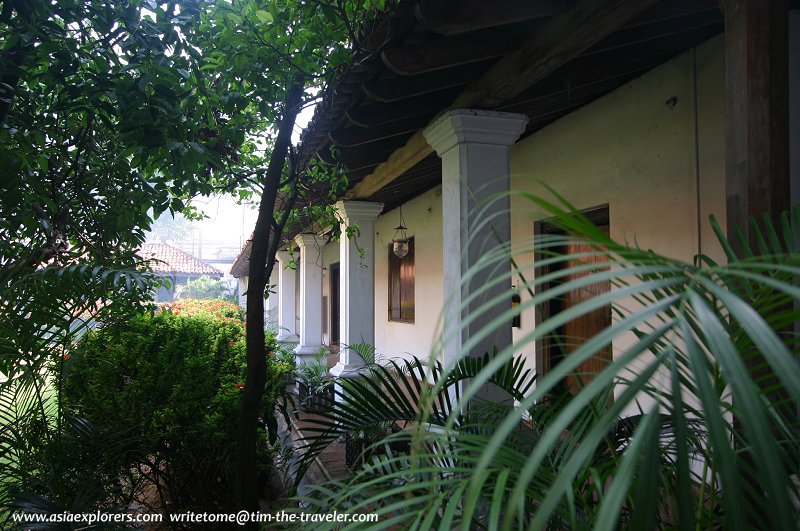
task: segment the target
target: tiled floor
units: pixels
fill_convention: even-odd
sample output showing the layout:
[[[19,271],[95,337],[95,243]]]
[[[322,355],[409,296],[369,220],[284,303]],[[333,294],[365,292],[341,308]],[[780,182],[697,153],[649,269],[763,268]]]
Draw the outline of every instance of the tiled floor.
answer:
[[[337,440],[332,443],[319,455],[314,464],[306,473],[304,483],[316,484],[328,481],[346,478],[350,473],[345,463],[345,444],[343,440]],[[320,417],[313,414],[298,411],[298,418],[291,418],[291,426],[286,430],[291,437],[297,452],[298,443],[305,437],[304,430],[312,424],[309,420]],[[295,404],[299,402],[295,390],[294,395]]]

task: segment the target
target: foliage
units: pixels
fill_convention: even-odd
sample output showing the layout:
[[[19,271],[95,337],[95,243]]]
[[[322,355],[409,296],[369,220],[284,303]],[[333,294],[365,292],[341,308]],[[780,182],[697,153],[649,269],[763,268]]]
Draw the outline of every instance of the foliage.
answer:
[[[63,378],[71,366],[75,341],[98,320],[109,323],[126,319],[148,296],[152,280],[135,271],[136,254],[153,215],[183,209],[186,196],[211,190],[213,172],[222,151],[212,110],[198,94],[188,42],[201,3],[195,0],[170,2],[168,10],[152,1],[109,2],[104,0],[3,0],[0,21],[0,168],[5,185],[0,190],[0,407],[3,428],[0,440],[0,506],[27,500],[25,507],[77,511],[97,508],[118,490],[107,466],[118,466],[120,443],[128,434],[106,432],[64,410],[60,397]]]
[[[186,299],[177,301],[160,303],[162,310],[170,312],[176,315],[187,315],[192,316],[203,315],[224,319],[242,321],[242,310],[240,306],[232,302],[218,300],[202,299]]]
[[[197,304],[188,304],[182,312],[164,312],[140,315],[126,322],[107,326],[92,332],[83,339],[71,359],[73,365],[64,390],[66,401],[95,426],[113,433],[129,430],[137,439],[128,448],[128,460],[120,470],[135,469],[143,481],[159,489],[162,507],[171,510],[202,510],[231,508],[233,504],[230,482],[234,460],[236,419],[243,388],[245,364],[244,327],[239,320],[202,311]],[[271,466],[266,434],[262,432],[260,450],[262,469]],[[219,313],[221,309],[209,305],[209,311]]]
[[[765,222],[753,250],[743,241],[744,254],[737,256],[714,223],[727,255],[727,263],[719,264],[703,256],[691,264],[615,242],[564,201],[561,207],[531,196],[531,200],[553,215],[571,237],[552,236],[516,245],[504,244],[484,256],[475,268],[498,268],[517,253],[541,252],[539,264],[563,264],[553,273],[536,276],[515,267],[514,274],[532,280],[522,281],[521,289],[532,294],[520,306],[494,316],[479,335],[490,334],[495,326],[505,326],[519,309],[542,309],[543,305],[573,289],[608,280],[613,289],[544,320],[518,343],[483,358],[469,359],[467,341],[463,359],[451,367],[425,367],[414,361],[405,371],[375,368],[367,378],[344,382],[340,400],[309,441],[309,460],[344,430],[379,421],[402,422],[408,433],[389,436],[375,447],[403,436],[412,443],[411,455],[397,456],[373,451],[373,461],[351,480],[318,488],[305,502],[315,511],[378,512],[381,528],[393,525],[407,529],[452,528],[644,529],[669,528],[692,529],[791,529],[797,525],[800,488],[794,479],[800,459],[797,412],[800,401],[800,371],[794,326],[799,316],[793,304],[800,294],[795,284],[800,268],[796,228],[800,226],[800,208],[782,219],[780,230]],[[512,358],[520,346],[554,336],[576,348],[529,390],[504,385],[522,374]],[[559,335],[561,326],[579,315],[610,306],[615,316],[608,328],[583,342]],[[574,393],[555,393],[565,377],[578,371],[581,363],[612,346],[615,358]],[[520,405],[483,402],[480,397],[488,381],[506,390]],[[563,255],[564,244],[572,238],[588,243],[593,250],[573,255]],[[593,256],[608,258],[613,267],[597,270]],[[481,297],[482,287],[470,290],[467,298]]]
[[[180,212],[174,212],[171,216],[167,215],[160,216],[152,222],[149,232],[145,237],[149,240],[156,240],[162,243],[166,243],[170,241],[180,242],[189,239],[192,233],[192,227],[190,219]]]
[[[233,302],[234,298],[234,293],[229,284],[224,279],[213,279],[206,275],[203,275],[194,280],[189,280],[183,284],[179,284],[175,286],[176,299],[219,299]]]
[[[332,383],[328,376],[327,355],[327,348],[321,347],[313,356],[313,360],[298,365],[295,369],[295,373],[299,381],[308,388],[311,393],[323,393]]]
[[[86,263],[93,267],[133,267],[138,260],[135,254],[154,216],[186,210],[186,200],[199,193],[232,192],[244,199],[260,194],[262,203],[254,236],[250,280],[253,297],[249,297],[248,374],[240,428],[240,471],[244,477],[236,489],[252,511],[257,507],[253,478],[257,423],[266,373],[262,294],[288,219],[304,222],[294,209],[298,196],[308,205],[319,190],[340,190],[345,178],[335,171],[337,186],[326,185],[328,172],[312,168],[307,178],[300,179],[299,157],[290,140],[297,112],[308,102],[318,96],[369,36],[376,13],[386,7],[386,0],[347,0],[300,2],[293,0],[235,0],[228,2],[198,0],[109,2],[105,0],[3,0],[0,17],[0,173],[8,180],[0,195],[0,286],[23,277],[42,265]]]
[[[260,394],[266,369],[261,353],[264,349],[264,294],[275,263],[275,254],[284,243],[284,233],[288,223],[303,224],[314,220],[313,200],[331,188],[339,190],[344,182],[335,171],[336,179],[328,179],[328,172],[318,172],[319,165],[311,164],[309,172],[304,172],[309,154],[300,154],[292,145],[291,137],[297,115],[303,106],[325,92],[326,86],[343,67],[362,53],[362,43],[371,35],[376,14],[387,6],[386,0],[344,0],[300,2],[292,0],[235,0],[213,3],[201,19],[196,46],[209,52],[204,56],[201,71],[213,73],[214,80],[207,90],[224,116],[227,131],[234,132],[238,148],[225,170],[232,178],[231,190],[236,190],[241,200],[260,193],[261,203],[252,239],[248,277],[247,318],[252,324],[247,333],[248,363],[247,386],[240,415],[239,438],[239,480],[236,487],[241,507],[256,511],[258,503],[254,490],[254,426],[262,398]],[[297,206],[305,207],[313,217],[297,215]]]
[[[127,501],[120,490],[116,476],[107,474],[119,466],[123,449],[129,443],[130,434],[127,430],[112,433],[93,426],[87,420],[65,412],[60,398],[62,381],[74,362],[74,345],[97,321],[112,322],[127,319],[133,312],[142,311],[138,302],[150,289],[149,279],[137,271],[83,266],[51,266],[13,277],[0,284],[0,504],[4,509],[0,516],[0,527],[9,527],[7,507],[33,511],[65,511],[86,512],[100,508],[109,510],[126,505]]]
[[[343,345],[341,347],[348,350],[353,354],[359,356],[364,363],[366,367],[370,368],[381,363],[380,355],[378,354],[374,345],[363,343],[356,343]]]
[[[223,140],[211,131],[216,125],[208,100],[198,96],[198,79],[193,75],[195,48],[188,44],[201,3],[196,0],[170,3],[170,13],[150,1],[108,2],[102,0],[26,1],[6,0],[0,18],[0,124],[0,171],[7,182],[0,194],[0,262],[4,267],[0,277],[53,260],[63,263],[80,261],[108,265],[132,265],[151,221],[149,211],[157,218],[164,210],[183,210],[185,198],[199,191],[210,191],[212,185],[208,169],[217,164]],[[142,5],[152,10],[150,16],[142,12]]]

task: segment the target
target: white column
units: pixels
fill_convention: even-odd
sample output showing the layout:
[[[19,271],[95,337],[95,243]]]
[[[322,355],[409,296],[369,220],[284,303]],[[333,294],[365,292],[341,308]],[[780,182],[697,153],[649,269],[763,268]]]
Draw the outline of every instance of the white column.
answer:
[[[298,234],[295,239],[300,252],[300,342],[295,351],[298,363],[303,363],[307,360],[311,360],[313,355],[322,347],[322,266],[321,251],[325,241],[314,234]]]
[[[337,377],[357,374],[364,362],[357,354],[349,351],[347,345],[362,343],[374,345],[375,253],[375,221],[383,208],[383,204],[360,201],[340,201],[335,205],[341,220],[340,255],[340,346],[340,360],[331,370],[331,374]],[[354,235],[347,237],[347,228],[354,229]]]
[[[268,293],[268,297],[265,303],[265,323],[270,323],[274,325],[279,325],[279,299],[280,263],[276,262],[271,275],[268,281],[268,290],[272,290]]]
[[[459,358],[464,341],[486,326],[499,312],[507,310],[511,303],[510,263],[504,267],[495,266],[477,271],[472,266],[488,251],[510,240],[509,159],[509,149],[524,131],[528,118],[521,114],[465,109],[450,110],[423,131],[427,141],[442,159],[443,241],[443,255],[445,302],[443,361],[446,366]],[[511,322],[507,327],[500,327],[473,349],[469,355],[480,356],[496,347],[500,350],[512,343]],[[478,300],[462,308],[464,297],[498,278],[498,274],[506,274],[506,280],[497,284]],[[468,285],[463,285],[462,280],[468,268],[472,276]],[[487,306],[485,301],[497,298],[501,303]],[[474,320],[467,325],[463,324],[471,315]]]
[[[279,333],[277,337],[278,340],[291,340],[296,338],[295,323],[296,318],[295,295],[296,271],[287,267],[291,260],[291,258],[286,250],[276,252],[278,275],[278,317]]]

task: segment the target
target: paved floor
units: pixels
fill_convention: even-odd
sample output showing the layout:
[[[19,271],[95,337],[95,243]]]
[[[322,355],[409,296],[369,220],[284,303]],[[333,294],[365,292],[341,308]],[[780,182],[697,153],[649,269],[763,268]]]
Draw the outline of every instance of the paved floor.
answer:
[[[302,494],[305,486],[312,484],[318,484],[333,480],[343,479],[351,474],[346,465],[345,456],[345,444],[343,440],[337,440],[330,444],[318,457],[306,473],[298,489],[298,493]],[[284,434],[285,444],[292,444],[294,448],[294,459],[299,458],[298,452],[304,437],[311,432],[307,430],[312,424],[311,420],[320,417],[316,415],[297,410],[297,417],[290,416],[291,426],[286,426],[282,420],[279,427]],[[299,403],[296,386],[290,386],[295,404]],[[294,470],[290,464],[289,469]]]

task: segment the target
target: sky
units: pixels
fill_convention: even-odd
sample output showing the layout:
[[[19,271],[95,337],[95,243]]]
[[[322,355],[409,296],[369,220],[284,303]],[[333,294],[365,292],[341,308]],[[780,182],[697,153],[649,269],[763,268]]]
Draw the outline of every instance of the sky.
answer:
[[[225,262],[232,262],[246,240],[250,237],[256,223],[258,203],[253,201],[238,205],[231,196],[196,197],[191,203],[206,215],[206,219],[191,222],[191,233],[181,242],[179,246],[197,257],[209,261],[214,261],[226,258]],[[295,145],[299,144],[300,135],[313,116],[314,106],[304,109],[298,116],[292,139]]]

